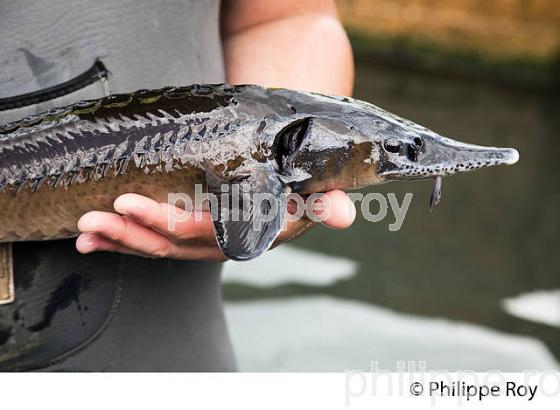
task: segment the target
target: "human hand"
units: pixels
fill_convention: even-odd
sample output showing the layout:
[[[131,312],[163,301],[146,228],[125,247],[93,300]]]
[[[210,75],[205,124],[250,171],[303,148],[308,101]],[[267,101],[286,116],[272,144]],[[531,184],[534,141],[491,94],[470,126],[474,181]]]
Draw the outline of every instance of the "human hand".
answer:
[[[210,212],[202,212],[202,217],[197,220],[192,215],[184,221],[175,221],[175,229],[169,230],[169,216],[179,214],[185,211],[178,209],[170,209],[172,205],[160,203],[141,195],[129,193],[119,196],[114,203],[115,212],[92,211],[83,215],[78,222],[78,228],[81,233],[75,245],[78,251],[85,254],[97,251],[108,251],[152,257],[162,257],[176,259],[222,261],[227,259],[221,252],[216,241]],[[354,205],[343,191],[335,190],[324,194],[329,205],[329,212],[321,215],[321,211],[315,212],[326,226],[337,229],[342,229],[351,225],[355,217]],[[297,221],[289,222],[286,229],[280,233],[274,245],[296,238],[312,226],[312,221],[307,218],[302,218]]]

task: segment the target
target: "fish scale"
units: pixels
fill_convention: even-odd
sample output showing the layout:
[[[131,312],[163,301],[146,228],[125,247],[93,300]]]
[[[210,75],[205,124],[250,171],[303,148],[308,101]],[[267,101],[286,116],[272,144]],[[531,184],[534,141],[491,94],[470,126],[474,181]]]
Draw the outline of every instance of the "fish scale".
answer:
[[[156,151],[174,147],[162,146],[164,141],[158,143],[150,138],[159,135],[153,130],[164,130],[173,119],[179,120],[170,125],[176,127],[178,122],[188,127],[198,119],[191,115],[198,99],[209,100],[207,92],[197,95],[197,86],[179,88],[169,88],[153,91],[148,95],[160,97],[151,103],[146,103],[148,93],[144,91],[134,93],[126,97],[120,96],[103,99],[99,102],[81,102],[65,109],[60,109],[0,127],[0,190],[10,186],[18,186],[23,183],[49,176],[58,175],[62,166],[65,172],[76,172],[83,168],[99,166],[99,150],[104,149],[111,150],[124,139],[125,148],[121,146],[121,157],[107,157],[103,162],[115,162],[120,159],[135,156],[153,156]],[[227,105],[231,97],[227,95],[227,87],[216,88],[216,93],[221,95],[212,98],[215,103],[210,107],[214,110]],[[154,129],[145,135],[145,146],[131,149],[132,139],[141,135],[141,130]],[[178,113],[174,116],[160,108],[162,98],[169,101],[163,106],[174,109]],[[135,118],[129,118],[119,111],[132,106]],[[114,103],[106,103],[116,98],[126,99],[127,103],[116,107]],[[208,109],[208,101],[203,101],[201,109]],[[40,158],[36,164],[30,163],[34,156]],[[142,165],[148,165],[158,159],[146,161]],[[94,140],[93,144],[85,143],[86,139]],[[180,104],[187,98],[190,104]],[[185,114],[177,111],[186,107]],[[194,115],[204,115],[204,110]],[[78,165],[72,167],[74,159]],[[169,99],[170,92],[175,96]],[[110,114],[118,114],[120,118]]]

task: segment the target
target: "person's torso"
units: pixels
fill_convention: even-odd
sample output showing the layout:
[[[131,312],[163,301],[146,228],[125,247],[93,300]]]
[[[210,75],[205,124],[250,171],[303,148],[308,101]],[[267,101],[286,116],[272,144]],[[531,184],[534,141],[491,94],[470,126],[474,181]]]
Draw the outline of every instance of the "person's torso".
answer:
[[[224,82],[224,72],[219,27],[219,1],[169,0],[52,0],[48,1],[23,0],[15,2],[0,0],[0,99],[31,93],[61,84],[77,77],[88,71],[98,58],[110,72],[108,79],[111,93],[122,93],[142,89],[160,88],[164,86]],[[96,98],[103,95],[104,89],[97,84],[56,99],[34,105],[25,109],[0,110],[0,124],[86,98]]]
[[[219,264],[150,259],[106,253],[78,255],[73,240],[51,242],[14,244],[16,300],[12,305],[0,306],[0,370],[46,369],[51,370],[232,370],[235,366],[221,306]],[[55,0],[47,1],[25,0],[14,2],[0,0],[0,124],[85,99],[100,98],[108,92],[117,93],[175,85],[224,82],[224,70],[219,29],[219,1],[155,0]],[[108,75],[98,67],[106,68]]]

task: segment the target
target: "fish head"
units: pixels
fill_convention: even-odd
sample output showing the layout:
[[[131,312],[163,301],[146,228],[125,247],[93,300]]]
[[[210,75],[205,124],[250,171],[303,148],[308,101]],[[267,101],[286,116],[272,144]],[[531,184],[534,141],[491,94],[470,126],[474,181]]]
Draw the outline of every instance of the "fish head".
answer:
[[[512,148],[503,148],[482,146],[461,142],[441,135],[427,128],[384,110],[372,104],[351,98],[335,97],[334,109],[329,112],[317,112],[313,122],[322,129],[320,133],[327,136],[326,144],[340,143],[345,140],[347,145],[355,144],[372,143],[371,162],[378,164],[376,171],[378,177],[383,181],[400,180],[418,180],[452,175],[475,170],[481,168],[499,165],[510,165],[516,163],[520,157],[518,151]]]
[[[498,165],[511,165],[518,161],[519,155],[516,149],[482,146],[456,141],[366,102],[347,97],[334,97],[311,93],[297,93],[286,89],[273,92],[280,95],[293,113],[289,123],[278,134],[279,162],[305,192],[338,188],[349,189],[386,182],[402,180],[420,180],[432,178],[436,179],[436,190],[440,190],[442,177]],[[435,197],[439,197],[439,192],[434,192]]]

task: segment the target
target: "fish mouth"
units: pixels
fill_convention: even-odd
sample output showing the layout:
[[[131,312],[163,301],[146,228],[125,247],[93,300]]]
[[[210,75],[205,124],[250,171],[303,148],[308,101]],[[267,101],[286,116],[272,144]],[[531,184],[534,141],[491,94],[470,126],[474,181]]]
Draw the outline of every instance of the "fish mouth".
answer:
[[[472,171],[482,168],[500,165],[513,165],[519,160],[519,152],[513,148],[487,147],[464,143],[447,138],[430,136],[425,138],[423,146],[412,159],[397,161],[391,161],[393,165],[380,174],[389,180],[402,179],[422,179],[446,176]]]

